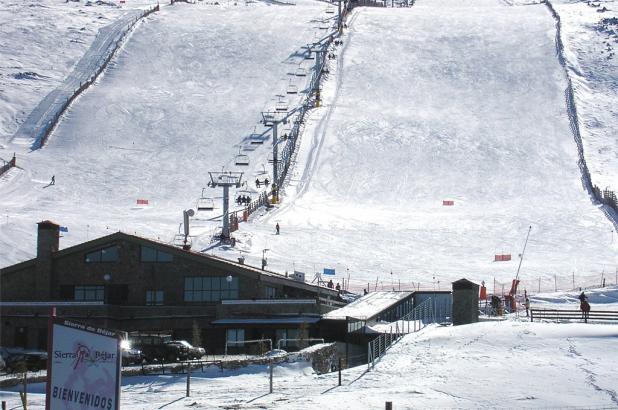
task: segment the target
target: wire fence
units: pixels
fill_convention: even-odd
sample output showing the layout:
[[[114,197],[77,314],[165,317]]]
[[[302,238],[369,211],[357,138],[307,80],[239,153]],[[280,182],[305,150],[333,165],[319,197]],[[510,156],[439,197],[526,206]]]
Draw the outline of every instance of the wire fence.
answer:
[[[33,140],[31,148],[34,150],[43,147],[59,121],[70,105],[78,96],[97,80],[99,76],[106,68],[120,47],[125,36],[135,25],[141,19],[160,9],[157,5],[133,17],[130,16],[127,26],[118,33],[114,32],[117,26],[126,23],[125,18],[101,29],[97,35],[102,44],[91,47],[77,64],[75,69],[67,77],[62,84],[46,96],[31,113],[16,134]],[[90,71],[94,65],[94,72]]]
[[[613,224],[616,229],[618,229],[618,210],[615,192],[607,188],[603,191],[593,184],[589,169],[586,161],[578,117],[574,90],[564,49],[565,48],[561,38],[561,20],[560,16],[550,1],[546,0],[544,3],[552,15],[556,23],[556,28],[555,43],[557,56],[567,79],[567,87],[565,90],[565,97],[570,124],[577,147],[578,151],[578,163],[581,173],[582,183],[584,187],[592,197],[594,201],[605,205],[604,213]]]

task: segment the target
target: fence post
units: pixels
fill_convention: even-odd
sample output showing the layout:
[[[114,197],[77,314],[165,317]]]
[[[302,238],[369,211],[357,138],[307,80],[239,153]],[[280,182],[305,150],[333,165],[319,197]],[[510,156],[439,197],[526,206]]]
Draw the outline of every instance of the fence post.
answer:
[[[385,410],[392,410],[392,402],[385,402]]]
[[[338,386],[341,386],[342,378],[341,372],[342,368],[342,358],[340,357],[338,361]]]
[[[2,401],[1,404],[1,409],[3,410],[7,410],[6,401]]]
[[[191,363],[188,363],[187,375],[186,386],[186,397],[190,397],[190,389],[191,371]]]
[[[270,376],[270,387],[269,392],[272,393],[273,393],[273,363],[271,359],[270,366],[270,372],[269,370]]]

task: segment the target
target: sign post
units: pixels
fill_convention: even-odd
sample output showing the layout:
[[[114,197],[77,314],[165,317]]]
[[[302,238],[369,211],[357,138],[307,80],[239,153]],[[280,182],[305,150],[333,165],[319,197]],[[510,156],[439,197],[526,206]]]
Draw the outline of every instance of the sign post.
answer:
[[[67,409],[97,409],[116,410],[120,409],[121,351],[120,344],[122,337],[122,332],[92,326],[70,320],[55,318],[55,312],[51,313],[49,329],[47,386],[46,391],[46,410]]]

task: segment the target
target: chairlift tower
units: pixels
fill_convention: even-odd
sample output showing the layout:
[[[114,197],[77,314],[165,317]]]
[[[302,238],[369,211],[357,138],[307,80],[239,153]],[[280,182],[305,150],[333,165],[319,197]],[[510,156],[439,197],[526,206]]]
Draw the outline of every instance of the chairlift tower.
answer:
[[[221,237],[222,241],[230,241],[229,211],[229,188],[232,187],[241,188],[243,172],[221,171],[216,172],[209,172],[211,180],[209,184],[211,188],[223,187],[223,225]]]
[[[278,177],[279,179],[278,164],[279,161],[278,156],[278,123],[287,121],[288,113],[286,112],[278,112],[262,112],[263,119],[269,118],[273,120],[271,120],[272,128],[272,149],[273,179],[273,185],[275,185],[273,190],[273,194],[274,200],[278,202],[278,198],[276,198],[278,195],[277,188],[278,190]]]

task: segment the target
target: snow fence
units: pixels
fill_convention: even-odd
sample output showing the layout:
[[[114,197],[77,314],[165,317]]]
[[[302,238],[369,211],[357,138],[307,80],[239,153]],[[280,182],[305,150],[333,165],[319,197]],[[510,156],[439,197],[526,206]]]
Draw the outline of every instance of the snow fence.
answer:
[[[582,185],[593,199],[594,202],[602,204],[603,211],[617,230],[618,228],[618,206],[615,193],[608,189],[601,191],[601,189],[592,183],[592,179],[586,162],[582,138],[581,136],[573,86],[566,58],[564,54],[564,45],[561,38],[561,20],[559,15],[549,0],[543,1],[552,15],[556,23],[556,36],[555,40],[556,48],[556,53],[560,63],[564,70],[567,81],[567,87],[565,91],[565,98],[570,125],[578,150],[578,163],[581,173]]]
[[[98,77],[105,69],[121,45],[122,41],[139,20],[160,9],[158,5],[146,10],[135,10],[127,13],[117,21],[100,29],[93,43],[89,49],[79,61],[73,70],[60,85],[46,96],[29,115],[19,128],[11,140],[16,143],[31,144],[31,149],[36,150],[43,146],[58,123],[62,115],[80,94],[96,81]]]

